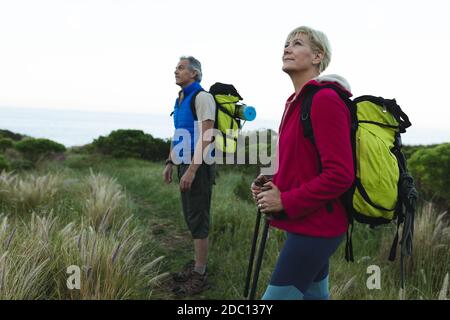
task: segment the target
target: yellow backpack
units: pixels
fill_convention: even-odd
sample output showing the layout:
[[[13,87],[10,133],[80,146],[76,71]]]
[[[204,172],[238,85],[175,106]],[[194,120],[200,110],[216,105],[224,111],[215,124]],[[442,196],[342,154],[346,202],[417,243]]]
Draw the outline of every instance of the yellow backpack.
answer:
[[[220,134],[216,134],[215,139],[215,147],[216,153],[221,152],[225,154],[236,154],[238,137],[243,124],[240,120],[251,121],[256,117],[255,109],[240,102],[243,99],[233,85],[220,83],[217,82],[210,87],[209,93],[213,95],[216,103],[216,111],[214,128],[219,130]],[[197,120],[195,105],[195,99],[200,91],[191,98],[191,109],[195,120]]]
[[[305,137],[315,144],[311,120],[311,109],[313,99],[316,93],[325,88],[333,89],[341,98],[350,112],[351,120],[351,131],[348,136],[351,142],[355,169],[355,179],[353,185],[342,198],[347,211],[350,224],[347,234],[347,238],[345,254],[348,261],[353,261],[352,234],[354,220],[372,227],[397,220],[397,231],[390,251],[389,260],[394,261],[396,254],[397,246],[399,242],[399,227],[403,224],[401,247],[401,262],[404,255],[412,255],[412,239],[414,227],[414,219],[417,194],[413,179],[409,173],[407,167],[406,159],[402,151],[401,135],[411,124],[407,116],[394,99],[388,99],[367,95],[351,99],[332,83],[324,86],[311,85],[305,89],[305,96],[301,108],[301,123]],[[401,282],[403,287],[404,270],[402,262]]]

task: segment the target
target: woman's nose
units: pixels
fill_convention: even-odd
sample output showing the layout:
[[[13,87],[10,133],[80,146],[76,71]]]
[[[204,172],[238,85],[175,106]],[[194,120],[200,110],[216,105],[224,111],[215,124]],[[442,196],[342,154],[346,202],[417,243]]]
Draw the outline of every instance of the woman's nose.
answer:
[[[291,45],[286,45],[284,48],[283,52],[286,53],[291,52]]]

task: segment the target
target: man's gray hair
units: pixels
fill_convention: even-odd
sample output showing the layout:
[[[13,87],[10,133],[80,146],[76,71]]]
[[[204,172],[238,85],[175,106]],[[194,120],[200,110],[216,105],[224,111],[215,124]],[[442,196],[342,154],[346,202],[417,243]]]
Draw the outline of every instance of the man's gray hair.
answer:
[[[183,60],[188,60],[189,62],[189,67],[188,65],[189,70],[196,72],[196,75],[195,80],[199,82],[202,80],[202,76],[201,63],[195,58],[191,56],[182,56],[181,58],[180,56],[180,61]]]

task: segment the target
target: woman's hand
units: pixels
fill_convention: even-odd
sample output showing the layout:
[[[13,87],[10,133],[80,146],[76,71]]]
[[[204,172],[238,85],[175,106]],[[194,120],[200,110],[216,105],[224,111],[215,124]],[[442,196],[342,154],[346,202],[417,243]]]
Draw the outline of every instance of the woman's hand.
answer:
[[[257,195],[262,191],[261,188],[261,187],[256,186],[254,182],[252,182],[251,186],[251,190],[252,196],[255,201],[257,201]]]
[[[259,175],[258,177],[254,179],[251,185],[251,190],[252,196],[255,201],[258,199],[256,198],[258,194],[266,189],[261,186],[265,185],[263,184],[269,181],[266,176],[262,175]]]
[[[258,207],[261,213],[268,214],[273,214],[281,212],[284,209],[282,205],[281,198],[281,194],[279,190],[276,185],[271,182],[266,182],[262,189],[265,190],[258,193],[256,196]]]

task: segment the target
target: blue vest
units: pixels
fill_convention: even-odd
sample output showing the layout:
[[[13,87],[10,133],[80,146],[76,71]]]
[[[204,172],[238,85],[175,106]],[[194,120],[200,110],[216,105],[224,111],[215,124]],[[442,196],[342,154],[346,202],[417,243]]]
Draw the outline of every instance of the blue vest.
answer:
[[[180,105],[179,98],[176,99],[173,116],[175,129],[175,133],[173,139],[173,149],[177,150],[176,155],[181,158],[172,160],[182,160],[183,163],[190,163],[194,153],[194,147],[198,138],[194,131],[194,117],[190,106],[191,104],[191,100],[195,93],[203,89],[198,81],[197,81],[184,88],[183,89],[184,97]],[[183,140],[187,138],[189,140]],[[190,155],[189,151],[190,148]]]

